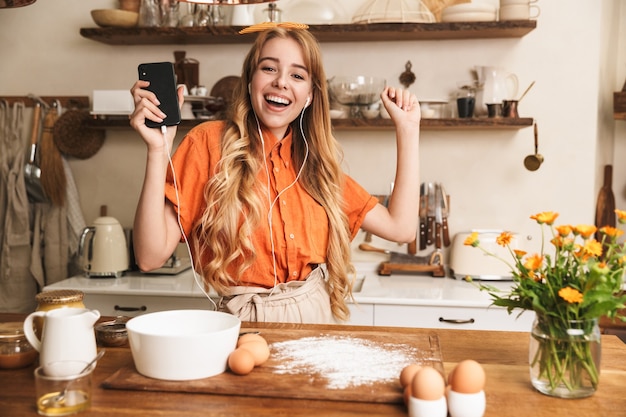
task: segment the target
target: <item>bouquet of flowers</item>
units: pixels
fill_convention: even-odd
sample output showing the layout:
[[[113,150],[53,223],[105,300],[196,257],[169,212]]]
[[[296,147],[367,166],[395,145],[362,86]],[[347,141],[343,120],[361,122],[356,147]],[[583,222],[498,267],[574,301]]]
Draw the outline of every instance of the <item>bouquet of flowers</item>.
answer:
[[[626,317],[619,314],[620,310],[626,308],[626,295],[622,290],[626,261],[626,244],[618,242],[624,231],[618,228],[609,226],[598,228],[592,225],[569,225],[553,226],[559,213],[543,212],[530,217],[542,227],[541,253],[531,254],[510,247],[513,236],[510,232],[502,232],[496,240],[497,244],[507,248],[511,254],[511,261],[499,258],[509,265],[513,274],[513,285],[509,291],[503,291],[487,284],[479,284],[480,289],[486,291],[492,296],[494,305],[504,307],[511,313],[514,309],[531,310],[537,314],[536,325],[547,339],[534,335],[538,347],[530,366],[537,368],[538,377],[547,380],[545,391],[552,391],[563,385],[572,392],[587,381],[595,391],[598,381],[599,347],[595,353],[588,339],[574,344],[571,337],[579,333],[588,335],[588,326],[596,326],[600,317],[617,318],[626,321]],[[481,247],[477,233],[472,233],[463,244],[479,248],[490,256],[499,257]],[[620,225],[626,223],[626,211],[615,210]]]

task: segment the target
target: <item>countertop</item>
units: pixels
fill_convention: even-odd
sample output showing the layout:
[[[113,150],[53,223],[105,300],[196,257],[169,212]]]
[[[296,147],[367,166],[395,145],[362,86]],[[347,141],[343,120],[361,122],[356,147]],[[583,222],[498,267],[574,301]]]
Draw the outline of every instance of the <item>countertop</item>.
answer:
[[[418,338],[435,333],[439,340],[446,374],[461,360],[470,358],[479,361],[485,369],[487,382],[485,389],[487,404],[485,417],[517,416],[522,417],[554,417],[591,416],[614,417],[624,416],[626,398],[623,394],[626,377],[626,346],[615,336],[603,335],[601,375],[598,391],[591,397],[575,400],[559,399],[543,395],[535,391],[530,384],[528,370],[528,333],[512,332],[503,337],[501,332],[468,330],[420,329],[357,326],[242,323],[242,330],[260,330],[271,345],[274,337],[288,338],[302,330],[324,332],[345,332],[346,337],[356,332],[386,333],[390,341],[409,336]],[[365,415],[388,416],[407,416],[408,412],[404,404],[376,403],[367,401],[315,400],[254,397],[254,386],[238,395],[142,391],[104,388],[100,384],[119,370],[133,365],[131,353],[127,347],[110,348],[98,363],[94,376],[92,407],[81,415],[88,417],[132,416],[191,417],[224,416],[350,416]],[[35,404],[33,366],[15,370],[0,370],[0,409],[3,415],[14,417],[36,416]],[[23,320],[25,315],[0,314],[0,322]]]
[[[486,292],[477,290],[476,284],[449,277],[437,278],[427,273],[415,274],[393,274],[389,276],[380,276],[377,272],[379,264],[389,259],[389,255],[373,252],[366,252],[358,249],[358,244],[362,242],[363,233],[361,231],[353,243],[353,262],[357,270],[357,283],[354,294],[355,301],[360,304],[393,304],[431,306],[470,307],[488,307],[491,303],[491,298]],[[129,272],[119,278],[88,278],[84,276],[75,276],[45,287],[44,290],[61,289],[78,289],[87,294],[101,294],[184,297],[206,297],[200,285],[196,285],[196,278],[199,282],[201,277],[195,277],[193,270],[189,269],[176,275],[154,275],[137,272]],[[406,245],[401,245],[374,237],[371,244],[382,249],[401,251],[406,251]],[[490,281],[489,284],[502,289],[509,289],[512,281]],[[217,293],[209,292],[210,297],[217,297]]]

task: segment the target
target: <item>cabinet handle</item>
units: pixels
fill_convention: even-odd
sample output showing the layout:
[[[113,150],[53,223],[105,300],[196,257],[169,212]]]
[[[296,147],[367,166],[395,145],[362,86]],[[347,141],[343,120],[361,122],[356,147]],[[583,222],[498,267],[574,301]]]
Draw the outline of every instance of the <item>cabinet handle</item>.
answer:
[[[439,317],[439,322],[443,322],[453,324],[471,324],[475,322],[475,319],[471,318],[469,319],[446,319],[442,317]]]
[[[142,311],[142,312],[147,310],[147,308],[146,306],[136,307],[125,307],[117,305],[115,305],[114,308],[115,311],[131,312]]]

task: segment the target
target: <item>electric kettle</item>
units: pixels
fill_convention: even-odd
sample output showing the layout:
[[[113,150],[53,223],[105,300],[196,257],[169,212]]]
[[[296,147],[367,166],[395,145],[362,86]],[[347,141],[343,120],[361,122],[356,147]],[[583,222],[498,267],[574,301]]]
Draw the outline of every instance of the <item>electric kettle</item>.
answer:
[[[107,216],[103,216],[95,219],[93,226],[85,227],[82,232],[80,238],[78,251],[83,270],[88,277],[121,277],[125,271],[129,269],[129,257],[126,239],[124,231],[120,224],[115,218]]]

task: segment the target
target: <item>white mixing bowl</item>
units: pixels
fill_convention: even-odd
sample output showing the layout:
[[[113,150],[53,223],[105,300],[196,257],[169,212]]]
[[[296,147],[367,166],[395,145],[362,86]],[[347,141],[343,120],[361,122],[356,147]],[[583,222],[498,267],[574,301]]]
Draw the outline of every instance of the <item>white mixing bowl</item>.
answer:
[[[138,372],[147,377],[165,380],[188,380],[206,378],[222,373],[226,370],[229,354],[236,348],[241,322],[238,318],[230,314],[206,310],[173,310],[146,314],[130,319],[126,325],[132,356]]]

